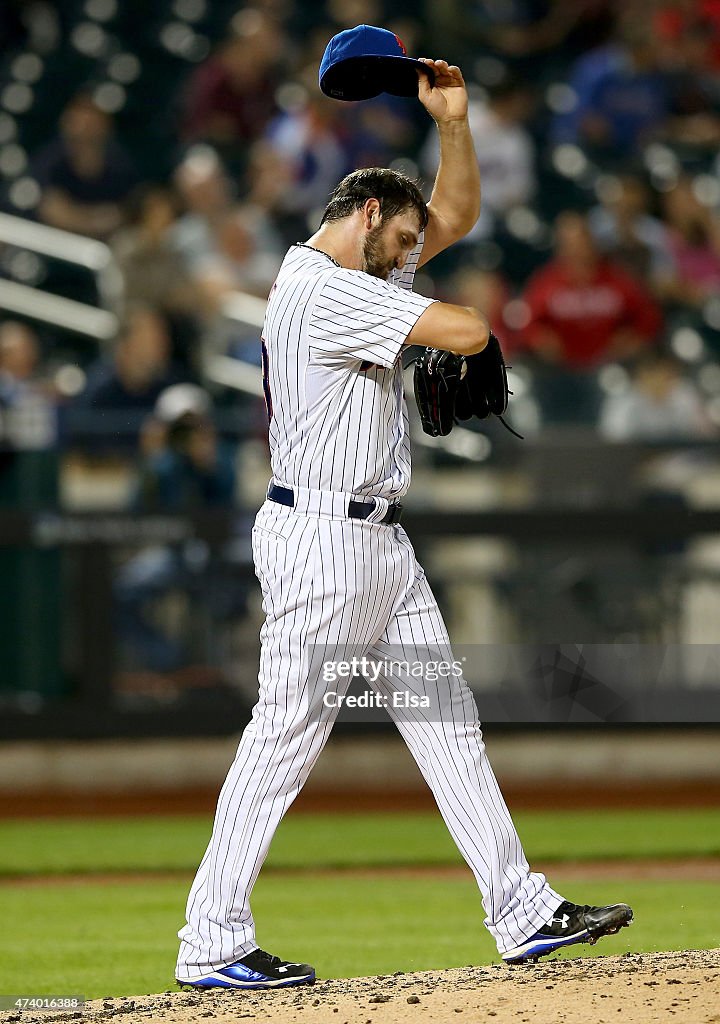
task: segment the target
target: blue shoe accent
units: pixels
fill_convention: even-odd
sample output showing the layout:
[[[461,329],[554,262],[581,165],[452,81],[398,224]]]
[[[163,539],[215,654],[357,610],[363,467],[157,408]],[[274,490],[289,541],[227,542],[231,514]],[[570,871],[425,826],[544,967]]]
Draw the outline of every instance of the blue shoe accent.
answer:
[[[510,964],[533,960],[550,953],[559,948],[581,942],[593,944],[602,936],[614,934],[622,927],[630,925],[633,919],[632,909],[624,903],[605,907],[580,906],[565,901],[557,909],[553,917],[544,928],[516,947],[502,954],[502,959]]]
[[[251,989],[284,987],[303,984],[313,984],[316,978],[315,971],[310,965],[284,961],[261,950],[256,950],[232,964],[191,980],[176,979],[178,984],[198,988],[232,988]]]
[[[514,963],[548,954],[559,948],[584,941],[589,937],[587,930],[581,933],[565,937],[544,937],[539,933],[521,946],[503,955],[503,960],[507,963]]]

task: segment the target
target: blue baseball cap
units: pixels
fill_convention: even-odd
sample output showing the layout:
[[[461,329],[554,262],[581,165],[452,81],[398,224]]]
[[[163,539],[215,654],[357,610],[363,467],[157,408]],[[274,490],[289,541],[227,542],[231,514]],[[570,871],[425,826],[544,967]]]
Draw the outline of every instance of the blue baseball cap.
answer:
[[[421,61],[408,56],[402,40],[391,31],[370,25],[361,25],[336,34],[327,45],[319,68],[319,82],[321,91],[332,98],[355,101],[368,99],[385,92],[398,96],[411,97],[418,95],[417,69],[423,70],[434,83],[434,71]]]

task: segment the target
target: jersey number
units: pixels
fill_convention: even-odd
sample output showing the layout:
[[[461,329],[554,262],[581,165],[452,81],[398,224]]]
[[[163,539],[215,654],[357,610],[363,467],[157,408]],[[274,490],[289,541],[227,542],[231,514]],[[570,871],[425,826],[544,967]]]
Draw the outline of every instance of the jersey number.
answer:
[[[269,423],[271,421],[273,414],[272,400],[269,381],[269,359],[267,349],[264,338],[261,338],[262,360],[263,388],[267,413]]]

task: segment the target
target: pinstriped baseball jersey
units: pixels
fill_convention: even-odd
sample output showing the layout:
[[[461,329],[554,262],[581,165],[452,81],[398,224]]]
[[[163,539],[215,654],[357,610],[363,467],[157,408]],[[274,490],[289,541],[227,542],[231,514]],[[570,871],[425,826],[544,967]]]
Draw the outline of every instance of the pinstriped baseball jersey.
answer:
[[[270,417],[269,435],[273,476],[277,482],[293,487],[389,498],[401,496],[409,487],[411,462],[400,353],[409,331],[433,300],[412,292],[412,282],[422,246],[422,238],[403,268],[386,281],[358,271],[341,268],[328,255],[305,245],[292,246],[283,263],[269,300],[263,333],[266,385]]]

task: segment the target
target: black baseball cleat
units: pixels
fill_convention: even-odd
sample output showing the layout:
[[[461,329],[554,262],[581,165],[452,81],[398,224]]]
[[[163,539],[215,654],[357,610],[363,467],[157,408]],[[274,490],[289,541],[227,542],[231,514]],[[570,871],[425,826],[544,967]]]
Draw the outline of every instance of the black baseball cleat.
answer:
[[[287,962],[260,949],[256,949],[245,957],[232,964],[192,980],[176,979],[179,985],[197,988],[228,988],[247,989],[276,988],[304,984],[313,984],[315,980],[315,969],[307,964]]]
[[[551,921],[533,936],[518,946],[502,954],[502,960],[511,964],[529,961],[536,962],[539,958],[561,947],[581,942],[595,943],[599,938],[618,932],[620,928],[631,924],[633,919],[633,911],[627,904],[619,904],[603,907],[581,906],[565,901],[557,908]]]

